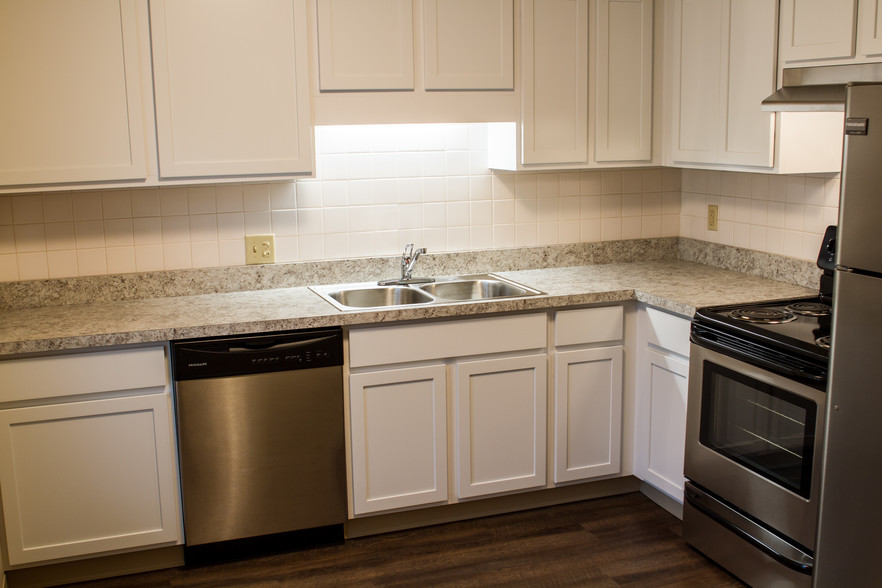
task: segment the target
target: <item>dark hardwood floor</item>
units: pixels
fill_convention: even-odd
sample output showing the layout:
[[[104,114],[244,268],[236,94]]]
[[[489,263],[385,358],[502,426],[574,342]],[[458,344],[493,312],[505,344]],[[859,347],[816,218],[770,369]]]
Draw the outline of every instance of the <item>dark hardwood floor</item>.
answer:
[[[681,522],[639,493],[624,495],[351,540],[341,543],[284,553],[210,565],[186,567],[78,584],[79,588],[199,587],[378,586],[628,586],[651,587],[655,586],[712,587],[744,585],[688,546],[681,538]]]

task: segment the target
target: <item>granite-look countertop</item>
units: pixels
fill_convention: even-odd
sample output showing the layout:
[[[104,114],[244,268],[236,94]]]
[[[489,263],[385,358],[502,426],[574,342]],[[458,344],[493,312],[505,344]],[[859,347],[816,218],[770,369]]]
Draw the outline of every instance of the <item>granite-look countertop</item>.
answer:
[[[817,290],[696,263],[680,261],[652,261],[517,271],[495,272],[499,275],[548,293],[542,296],[397,308],[388,310],[339,311],[306,287],[276,289],[18,309],[0,311],[0,355],[19,354],[210,336],[217,336],[342,325],[355,325],[564,307],[609,302],[636,300],[689,317],[700,306],[814,295]]]

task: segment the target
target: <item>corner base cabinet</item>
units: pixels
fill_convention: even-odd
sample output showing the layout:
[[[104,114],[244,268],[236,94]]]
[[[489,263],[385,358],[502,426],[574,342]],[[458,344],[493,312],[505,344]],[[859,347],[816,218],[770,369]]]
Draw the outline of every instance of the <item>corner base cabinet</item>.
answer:
[[[17,566],[139,548],[179,544],[182,538],[174,437],[166,347],[150,347],[0,361],[0,378],[4,383],[3,404],[0,408],[0,482],[8,565]]]
[[[685,479],[683,475],[689,362],[689,319],[649,307],[641,307],[638,312],[639,341],[635,425],[636,429],[635,470],[637,477],[661,490],[682,503]]]

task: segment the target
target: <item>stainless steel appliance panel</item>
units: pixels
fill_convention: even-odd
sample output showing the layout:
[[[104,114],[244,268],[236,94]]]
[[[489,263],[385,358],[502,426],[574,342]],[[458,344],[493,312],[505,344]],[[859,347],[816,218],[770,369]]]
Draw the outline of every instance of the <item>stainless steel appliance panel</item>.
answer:
[[[811,572],[812,558],[798,548],[787,543],[719,501],[703,493],[687,481],[683,517],[683,535],[685,540],[714,561],[750,585],[759,587],[772,586],[779,588],[808,588],[812,582]]]
[[[814,451],[807,469],[809,477],[807,497],[785,486],[702,443],[702,412],[705,375],[709,369],[706,363],[723,367],[765,385],[793,394],[814,404],[817,417],[812,430],[806,432],[813,437],[815,447],[821,447],[823,436],[823,417],[826,405],[826,396],[824,392],[703,347],[693,344],[690,353],[690,381],[687,414],[686,446],[684,470],[685,476],[701,487],[719,496],[788,537],[810,549],[814,548],[817,519],[817,505],[820,483],[821,451]]]
[[[882,85],[856,85],[848,88],[845,114],[847,121],[859,121],[866,119],[866,134],[846,134],[844,143],[839,225],[836,249],[836,261],[841,266],[882,274],[882,249],[879,245],[879,233],[882,220],[882,174],[879,169],[882,164]]]
[[[346,489],[343,408],[342,333],[338,329],[173,342],[185,539],[187,547],[342,524],[346,518]]]
[[[837,272],[836,281],[827,434],[816,561],[816,587],[878,585],[880,581],[879,556],[882,545],[882,444],[879,437],[882,430],[882,279],[848,272]]]

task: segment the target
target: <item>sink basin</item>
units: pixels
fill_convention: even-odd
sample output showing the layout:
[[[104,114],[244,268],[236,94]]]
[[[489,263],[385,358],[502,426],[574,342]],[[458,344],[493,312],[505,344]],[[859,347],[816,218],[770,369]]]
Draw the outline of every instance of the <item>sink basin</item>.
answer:
[[[522,287],[495,279],[464,279],[450,281],[438,282],[419,286],[420,289],[431,294],[437,298],[441,298],[449,300],[474,300],[503,297],[522,296],[527,294],[527,290]]]
[[[435,283],[381,286],[376,283],[341,284],[326,286],[314,286],[309,288],[336,308],[345,311],[364,309],[396,308],[407,306],[487,300],[542,295],[542,292],[491,274],[482,274],[447,278],[441,278]]]
[[[431,302],[435,299],[425,292],[406,286],[387,286],[385,287],[368,287],[349,289],[342,289],[335,291],[327,292],[326,295],[343,306],[357,308],[367,308],[419,304]]]

